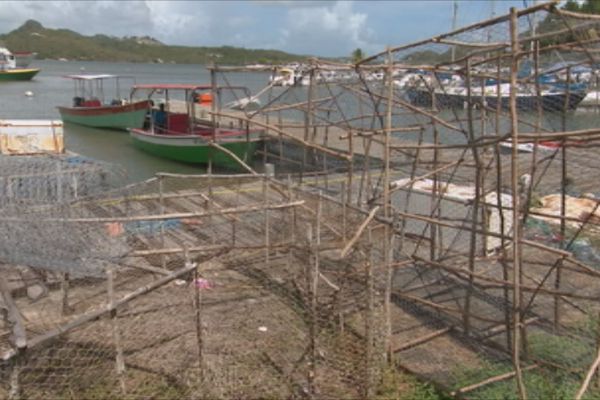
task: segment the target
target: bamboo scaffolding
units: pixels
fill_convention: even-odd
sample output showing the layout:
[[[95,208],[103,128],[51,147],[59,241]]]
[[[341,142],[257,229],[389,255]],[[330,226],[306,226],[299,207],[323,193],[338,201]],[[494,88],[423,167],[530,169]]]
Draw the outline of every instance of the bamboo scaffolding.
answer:
[[[171,273],[170,275],[160,278],[147,285],[133,291],[120,298],[113,301],[112,304],[106,307],[83,314],[65,324],[51,330],[45,333],[30,338],[27,345],[28,350],[43,344],[64,334],[84,324],[97,319],[112,312],[112,310],[117,309],[140,296],[150,292],[194,270],[198,265],[194,263]],[[10,350],[3,353],[1,359],[5,361],[12,359],[17,355],[17,351]]]

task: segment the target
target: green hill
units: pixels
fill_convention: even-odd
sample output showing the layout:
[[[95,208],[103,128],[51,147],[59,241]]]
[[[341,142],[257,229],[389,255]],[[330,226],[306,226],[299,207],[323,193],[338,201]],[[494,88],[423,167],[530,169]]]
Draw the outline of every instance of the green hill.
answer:
[[[120,38],[106,35],[84,36],[66,29],[49,29],[42,26],[38,21],[29,20],[20,27],[6,34],[0,35],[0,39],[10,51],[32,51],[38,54],[37,59],[59,59],[97,61],[130,62],[156,62],[192,64],[205,64],[210,62],[216,55],[218,64],[237,65],[253,63],[274,64],[304,60],[306,56],[295,55],[275,50],[265,50],[238,48],[230,46],[214,47],[194,47],[166,45],[150,37],[126,37]]]

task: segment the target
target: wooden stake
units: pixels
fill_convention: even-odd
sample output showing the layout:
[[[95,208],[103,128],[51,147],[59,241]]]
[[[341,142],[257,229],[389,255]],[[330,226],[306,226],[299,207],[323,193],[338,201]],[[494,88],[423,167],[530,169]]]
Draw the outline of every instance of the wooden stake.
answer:
[[[71,309],[69,302],[69,273],[61,273],[61,315],[65,316],[71,313]]]
[[[266,176],[262,181],[262,185],[263,203],[265,207],[264,214],[264,219],[265,241],[265,265],[268,267],[270,264],[270,247],[269,249],[270,241],[270,228],[269,211],[266,207],[268,204],[267,181]]]
[[[380,207],[376,205],[371,211],[368,216],[363,222],[354,235],[341,252],[340,255],[343,259],[346,256],[355,243],[360,237],[365,229],[375,216],[376,212],[378,211]]]
[[[123,395],[126,395],[125,369],[125,365],[118,321],[118,310],[115,306],[114,281],[114,272],[113,268],[109,267],[106,272],[107,274],[108,308],[110,309],[110,313],[112,330],[112,335],[116,352],[115,364],[116,374],[119,381],[120,388]]]
[[[513,350],[512,355],[519,395],[522,400],[526,400],[527,396],[520,365],[520,345],[521,303],[521,284],[520,280],[521,276],[521,252],[520,247],[521,233],[520,206],[518,192],[518,181],[519,177],[518,160],[518,150],[516,145],[519,136],[518,131],[518,119],[516,103],[517,91],[517,74],[520,48],[518,38],[518,20],[516,8],[512,7],[510,10],[510,22],[509,26],[511,41],[511,48],[512,52],[511,56],[510,93],[511,138],[513,144],[512,148],[511,165],[511,180],[513,215],[513,241],[512,245],[513,255]]]
[[[61,336],[66,333],[80,326],[109,314],[114,309],[122,306],[126,304],[140,296],[150,292],[164,285],[181,276],[190,273],[195,267],[195,263],[173,272],[169,275],[158,279],[134,291],[127,294],[121,298],[114,301],[112,306],[91,311],[80,316],[64,324],[44,333],[29,339],[26,346],[30,349],[46,343],[51,340]],[[1,359],[5,361],[9,360],[15,357],[17,353],[15,350],[9,350],[2,354]]]

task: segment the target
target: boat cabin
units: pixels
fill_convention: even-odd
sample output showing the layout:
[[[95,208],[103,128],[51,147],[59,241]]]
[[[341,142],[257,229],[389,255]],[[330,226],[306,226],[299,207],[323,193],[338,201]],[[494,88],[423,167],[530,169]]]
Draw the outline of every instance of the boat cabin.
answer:
[[[126,93],[126,89],[135,84],[135,78],[132,76],[121,76],[106,74],[85,74],[83,75],[68,75],[64,77],[70,79],[74,82],[74,94],[72,107],[76,108],[85,107],[85,108],[127,104],[130,100],[122,97],[121,92]]]
[[[232,100],[250,97],[250,91],[244,87],[217,87],[214,91],[211,85],[171,84],[144,84],[133,86],[130,96],[131,100],[142,97],[150,101],[151,108],[148,112],[144,130],[157,134],[168,135],[182,135],[193,134],[202,136],[212,134],[214,127],[220,127],[220,118],[216,115],[211,116],[211,112],[223,109],[222,103],[230,104]]]
[[[6,48],[2,47],[0,47],[0,70],[16,69],[16,59],[14,55]]]

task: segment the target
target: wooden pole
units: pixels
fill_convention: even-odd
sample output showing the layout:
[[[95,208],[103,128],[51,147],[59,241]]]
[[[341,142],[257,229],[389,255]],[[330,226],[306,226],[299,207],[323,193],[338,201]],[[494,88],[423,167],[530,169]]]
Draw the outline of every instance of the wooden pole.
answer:
[[[341,184],[340,193],[340,197],[342,212],[342,239],[345,243],[346,240],[347,234],[347,208],[346,206],[347,196],[345,188],[346,186],[346,182],[342,180]]]
[[[596,349],[598,354],[600,354],[600,312],[599,312],[596,317]],[[595,386],[597,389],[600,388],[600,369],[596,368],[596,379]]]
[[[164,181],[165,177],[161,175],[156,176],[158,180],[159,194],[159,210],[161,215],[165,215],[164,192]],[[165,248],[165,234],[164,223],[160,223],[160,236],[161,248]],[[161,267],[166,270],[166,255],[162,254],[160,256],[161,263]]]
[[[270,228],[269,211],[266,207],[269,203],[268,199],[267,184],[267,179],[265,176],[262,180],[262,189],[263,203],[265,207],[264,214],[265,246],[265,264],[267,267],[270,266]]]
[[[315,248],[313,226],[311,221],[307,225],[307,230],[306,234],[308,240],[310,261],[305,270],[307,288],[307,292],[310,297],[310,314],[309,337],[309,364],[307,380],[308,382],[308,390],[310,398],[314,398],[317,392],[315,386],[316,378],[317,346],[316,342],[317,340],[317,294],[316,292],[318,277],[314,275],[318,268],[317,250]]]
[[[565,250],[566,240],[565,236],[566,232],[566,201],[567,172],[567,147],[564,137],[561,141],[561,174],[560,221],[560,233],[561,237],[560,248]],[[570,69],[568,66],[567,72],[566,95],[561,118],[563,132],[566,131],[566,117],[568,109],[570,90]],[[560,326],[560,298],[556,297],[554,300],[554,331],[558,333]],[[559,262],[556,267],[554,287],[557,291],[560,290],[562,270],[562,262]]]
[[[477,148],[470,146],[475,161],[476,166],[475,171],[475,193],[471,210],[471,224],[470,241],[468,262],[468,266],[470,274],[470,279],[466,290],[465,303],[464,307],[465,311],[463,321],[465,334],[469,336],[471,328],[470,323],[471,299],[473,287],[472,274],[474,271],[474,263],[476,254],[477,238],[477,225],[479,213],[480,191],[480,178],[481,176],[479,154]],[[474,135],[473,106],[470,58],[466,58],[466,73],[467,99],[468,138],[470,145],[475,141]]]
[[[15,357],[10,361],[9,387],[8,400],[20,400],[21,398],[22,390],[20,384],[20,379],[19,379],[22,366],[24,353],[24,349],[17,349]]]
[[[195,325],[197,348],[199,377],[202,383],[204,379],[204,343],[202,313],[202,294],[198,280],[200,279],[198,268],[194,268],[193,273],[194,279],[193,283],[194,287],[193,298],[193,305],[195,313]],[[195,265],[196,264],[191,262],[187,250],[184,255],[185,263],[186,267]]]
[[[383,198],[384,216],[386,219],[390,219],[391,212],[390,181],[390,153],[391,131],[393,123],[392,119],[393,93],[394,86],[393,81],[393,60],[391,52],[388,50],[388,66],[386,72],[386,79],[388,87],[388,97],[386,115],[386,132],[385,137],[384,160]],[[384,255],[385,277],[384,307],[385,321],[385,354],[387,361],[391,364],[393,360],[392,356],[391,342],[392,332],[391,309],[392,277],[392,269],[393,249],[391,245],[391,235],[393,232],[390,228],[389,224],[384,224],[384,240],[383,251]]]
[[[113,267],[109,267],[106,271],[107,276],[108,294],[108,303],[110,311],[111,324],[112,328],[112,335],[115,347],[116,355],[115,362],[116,374],[119,381],[120,389],[123,395],[126,395],[125,365],[118,319],[118,310],[115,304],[115,296],[114,292],[115,284],[114,279],[115,279]]]
[[[341,251],[340,256],[342,258],[346,257],[346,256],[367,227],[370,222],[372,221],[380,207],[376,205],[370,212],[368,216],[359,227],[351,239]]]
[[[64,324],[42,334],[33,337],[28,340],[27,345],[29,349],[46,343],[51,340],[61,336],[66,333],[86,323],[93,321],[110,313],[112,309],[120,307],[140,296],[150,292],[178,278],[183,275],[188,274],[196,267],[194,263],[171,273],[170,275],[162,277],[134,291],[127,294],[121,298],[114,301],[112,306],[91,311],[80,316]],[[3,353],[0,359],[6,361],[12,359],[16,354],[16,350],[10,350]]]
[[[0,276],[0,293],[2,296],[3,302],[8,311],[8,321],[4,321],[12,326],[11,346],[14,347],[12,351],[14,355],[13,359],[9,361],[9,367],[10,371],[9,378],[9,391],[8,398],[11,400],[17,400],[21,398],[20,375],[24,353],[28,345],[26,334],[21,315],[13,298],[10,289],[3,276]]]
[[[597,352],[596,357],[594,361],[590,367],[583,382],[581,387],[578,391],[576,395],[575,400],[580,400],[587,390],[588,387],[594,374],[600,365],[600,347]]]
[[[71,309],[69,302],[69,273],[60,273],[61,279],[61,315],[65,316],[71,313]]]
[[[372,229],[368,227],[368,241],[366,255],[365,276],[366,286],[367,300],[365,322],[366,337],[365,350],[365,398],[369,399],[373,397],[372,388],[373,388],[372,379],[371,368],[373,368],[373,356],[372,352],[373,342],[373,315],[374,311],[373,309],[374,303],[373,299],[374,291],[374,287],[372,265]]]
[[[520,342],[521,306],[520,302],[521,298],[520,282],[521,274],[521,253],[520,249],[521,243],[521,233],[520,206],[518,192],[518,181],[519,177],[518,160],[518,150],[516,145],[519,136],[518,131],[518,117],[516,104],[517,94],[517,75],[520,49],[518,38],[518,20],[516,8],[511,7],[510,12],[510,24],[511,50],[510,95],[511,137],[513,145],[511,159],[511,180],[513,215],[513,239],[512,243],[513,257],[513,342],[512,355],[519,395],[522,400],[527,400],[527,395],[524,383],[520,363]]]

